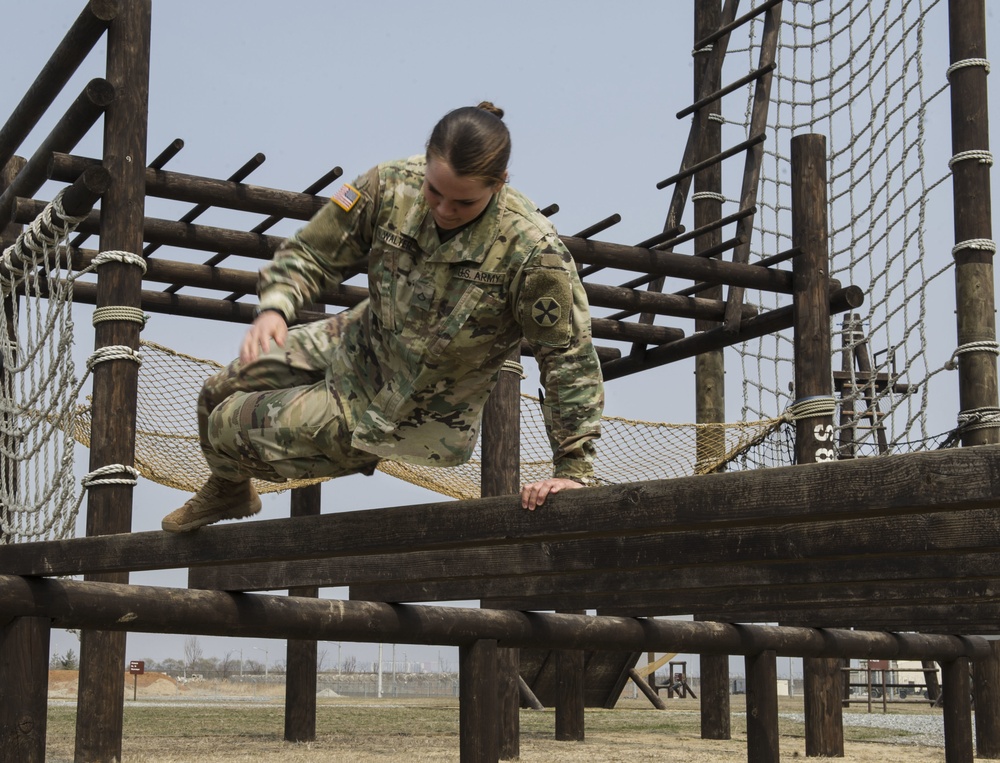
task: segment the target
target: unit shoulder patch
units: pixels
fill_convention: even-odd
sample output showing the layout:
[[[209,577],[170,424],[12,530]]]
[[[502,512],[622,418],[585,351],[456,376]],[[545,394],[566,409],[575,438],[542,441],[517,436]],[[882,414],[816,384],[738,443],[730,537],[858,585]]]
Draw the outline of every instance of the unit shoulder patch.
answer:
[[[349,183],[345,183],[341,187],[330,199],[346,212],[350,212],[357,202],[361,197],[360,191]]]
[[[562,268],[530,268],[526,273],[520,301],[521,305],[522,330],[527,341],[551,347],[567,347],[570,341],[572,332],[572,314],[573,296],[568,273]]]

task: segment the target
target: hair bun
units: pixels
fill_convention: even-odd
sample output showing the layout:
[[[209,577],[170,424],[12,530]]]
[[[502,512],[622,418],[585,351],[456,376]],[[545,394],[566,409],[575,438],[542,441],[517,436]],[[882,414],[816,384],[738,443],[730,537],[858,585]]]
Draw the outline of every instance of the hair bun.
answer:
[[[503,109],[495,105],[489,101],[483,101],[478,104],[477,108],[484,110],[492,114],[498,118],[503,119],[505,113]]]

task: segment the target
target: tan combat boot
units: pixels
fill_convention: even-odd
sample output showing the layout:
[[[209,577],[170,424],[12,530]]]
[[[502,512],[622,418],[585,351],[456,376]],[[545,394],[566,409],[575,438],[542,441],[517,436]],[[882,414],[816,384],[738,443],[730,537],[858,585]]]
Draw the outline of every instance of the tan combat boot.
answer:
[[[242,482],[231,482],[212,476],[199,491],[180,508],[167,515],[162,521],[162,529],[169,532],[185,532],[226,519],[237,519],[251,516],[259,512],[262,504],[253,486],[249,480]]]

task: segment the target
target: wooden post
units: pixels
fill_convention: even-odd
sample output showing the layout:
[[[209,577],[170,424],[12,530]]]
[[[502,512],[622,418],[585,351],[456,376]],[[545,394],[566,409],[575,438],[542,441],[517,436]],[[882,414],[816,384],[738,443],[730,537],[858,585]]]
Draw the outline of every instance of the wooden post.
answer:
[[[584,652],[580,650],[558,650],[556,654],[556,670],[557,676],[555,722],[555,739],[562,741],[584,741],[585,734],[584,711],[584,687],[585,675]]]
[[[316,640],[287,640],[284,740],[291,742],[315,741],[316,725],[317,661],[318,648]],[[291,496],[291,517],[314,516],[321,514],[321,484],[315,484],[293,490]],[[289,589],[289,596],[318,598],[319,590],[316,586]]]
[[[731,739],[731,717],[728,655],[702,654],[700,658],[701,670],[701,736],[705,739]],[[695,357],[696,419],[697,423],[722,423],[726,421],[724,372],[724,350],[715,349]],[[695,174],[693,179],[695,195],[692,202],[696,230],[722,217],[722,163],[718,162]],[[718,72],[709,70],[709,62],[713,59],[710,48],[697,51],[695,55],[694,94],[696,102],[719,89]],[[718,0],[695,0],[694,40],[702,40],[721,26],[721,7]],[[701,119],[702,129],[701,150],[694,159],[698,162],[722,152],[721,123],[706,117]],[[696,445],[696,462],[713,461],[719,456],[720,442],[699,429]],[[694,239],[695,254],[699,254],[720,244],[722,240],[721,228]],[[723,290],[721,284],[698,294],[699,297],[723,300]],[[695,331],[699,332],[719,327],[720,321],[695,320]],[[702,106],[704,116],[721,112],[721,98]]]
[[[148,103],[151,0],[133,0],[122,5],[121,14],[110,23],[107,40],[107,77],[118,94],[106,111],[104,123],[104,164],[111,174],[111,184],[103,199],[101,222],[101,249],[140,253],[143,245],[144,187]],[[84,631],[81,640],[81,664],[78,695],[80,706],[89,710],[77,716],[75,760],[79,762],[120,760],[123,717],[123,682],[126,638],[124,632]],[[94,367],[90,470],[113,464],[132,466],[134,459],[138,364],[129,359],[101,361]],[[87,500],[87,535],[127,533],[131,530],[132,490],[128,485],[111,484],[91,487]],[[140,307],[142,274],[137,266],[111,262],[98,268],[97,306]],[[138,348],[140,325],[131,321],[109,320],[95,326],[95,348],[118,345]],[[88,576],[88,580],[128,583],[128,573]]]
[[[520,490],[520,385],[519,352],[515,351],[509,358],[484,408],[482,431],[482,446],[481,493],[483,497],[514,494]],[[519,674],[519,649],[498,648],[497,653],[497,685],[499,708],[499,757],[504,760],[517,759],[520,753],[519,738],[520,691],[518,682]]]
[[[970,662],[969,657],[960,657],[953,660],[941,662],[942,673],[943,714],[945,737],[945,763],[972,763],[974,757],[973,740],[972,736]]]
[[[49,619],[36,617],[19,617],[0,627],[0,763],[45,763],[48,672],[48,661],[51,625]]]
[[[748,763],[778,763],[779,759],[776,654],[772,649],[756,654],[745,656],[747,689],[746,700]]]
[[[495,683],[497,669],[497,640],[480,640],[459,648],[460,676],[460,759],[462,763],[497,763],[499,756],[497,712],[497,693]]]
[[[827,218],[827,162],[825,136],[809,134],[794,137],[791,144],[792,178],[792,244],[802,253],[793,260],[793,294],[795,377],[795,395],[797,403],[813,398],[830,398],[829,411],[796,419],[796,462],[800,464],[836,459],[831,382],[832,370],[829,296],[829,252]],[[806,714],[806,747],[808,755],[835,756],[843,754],[842,718],[832,708],[841,708],[840,673],[816,658],[803,658],[807,707],[815,708],[814,715]]]
[[[966,152],[989,152],[987,68],[982,62],[987,57],[986,42],[985,0],[949,0],[950,61],[953,66],[965,61],[974,63],[953,68],[949,74],[952,118],[953,184],[957,336],[959,348],[975,342],[986,343],[981,349],[961,353],[958,364],[960,411],[965,412],[998,407],[996,355],[989,346],[996,341],[993,261],[996,245],[992,240],[991,213],[990,164],[975,157],[958,158]],[[964,446],[999,442],[1000,436],[997,426],[970,430],[961,435]]]
[[[843,675],[841,658],[829,657],[825,658],[809,658],[804,660],[804,708],[806,735],[806,756],[811,757],[844,757],[842,684]]]
[[[990,642],[991,656],[973,661],[973,680],[974,702],[976,710],[975,724],[976,732],[976,754],[978,758],[1000,759],[1000,737],[995,716],[988,717],[992,710],[1000,704],[1000,700],[997,695],[1000,691],[1000,641],[994,640]]]

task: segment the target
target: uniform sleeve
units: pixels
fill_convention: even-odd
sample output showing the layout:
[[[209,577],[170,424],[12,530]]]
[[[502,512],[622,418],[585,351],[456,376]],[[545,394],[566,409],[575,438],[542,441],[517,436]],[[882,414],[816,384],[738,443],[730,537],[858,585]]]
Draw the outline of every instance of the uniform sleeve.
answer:
[[[546,236],[526,260],[519,282],[515,286],[515,312],[525,338],[531,347],[539,366],[544,396],[542,410],[553,454],[554,477],[588,478],[593,476],[593,465],[604,405],[603,383],[599,362],[592,342],[590,313],[586,295],[571,257],[554,232]]]
[[[376,200],[380,198],[378,169],[374,168],[351,184],[344,184],[324,207],[303,227],[285,241],[275,253],[272,261],[261,269],[258,280],[259,307],[279,309],[289,320],[307,303],[324,291],[334,289],[344,281],[349,270],[365,261],[371,246],[376,210]]]

